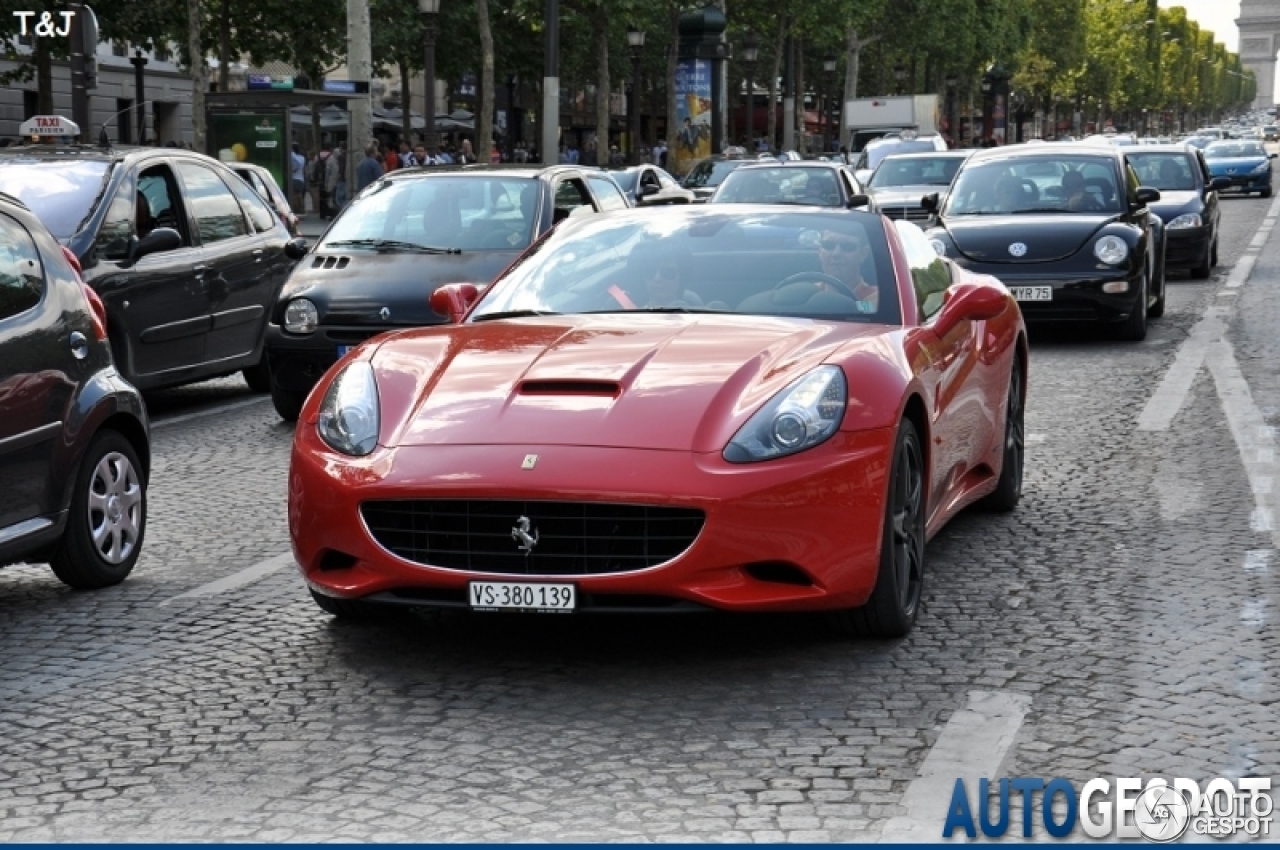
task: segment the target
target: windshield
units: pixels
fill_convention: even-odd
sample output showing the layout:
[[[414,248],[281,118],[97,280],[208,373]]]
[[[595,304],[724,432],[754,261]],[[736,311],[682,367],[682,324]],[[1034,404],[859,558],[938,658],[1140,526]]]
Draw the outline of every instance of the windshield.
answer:
[[[712,203],[774,203],[825,206],[842,206],[841,194],[834,171],[828,168],[766,167],[743,168],[728,176],[712,199]]]
[[[897,324],[901,321],[897,287],[884,230],[878,216],[862,212],[787,211],[703,206],[677,209],[659,216],[626,213],[588,218],[563,226],[515,265],[489,288],[468,321],[474,322],[520,315],[603,313],[645,311],[767,315]]]
[[[696,166],[687,176],[684,184],[686,188],[708,188],[718,186],[729,173],[748,162],[743,160],[718,160],[716,161],[706,161]]]
[[[865,168],[876,168],[887,157],[896,154],[923,152],[937,150],[934,141],[921,139],[915,140],[896,139],[880,144],[872,143],[865,149],[866,159]]]
[[[105,187],[108,163],[100,161],[51,161],[6,157],[0,159],[0,191],[16,197],[24,202],[56,238],[65,239],[77,233],[92,211]]]
[[[1064,153],[1060,156],[1001,158],[970,164],[959,173],[947,201],[943,215],[989,215],[1037,212],[1093,213],[1122,211],[1125,187],[1117,187],[1113,159]]]
[[[1208,159],[1257,157],[1265,158],[1267,154],[1262,144],[1255,142],[1219,141],[1210,144],[1204,148],[1204,156]]]
[[[538,206],[538,182],[533,178],[480,175],[441,176],[380,182],[351,201],[327,233],[321,247],[359,240],[370,246],[382,240],[403,243],[410,249],[414,246],[466,251],[521,250],[530,244]]]
[[[886,158],[875,171],[868,185],[874,188],[882,188],[925,185],[949,186],[963,160],[954,156],[922,157],[900,157],[892,156]]]
[[[1191,155],[1176,153],[1134,153],[1127,156],[1128,161],[1139,177],[1141,184],[1164,191],[1184,191],[1195,190],[1196,186],[1192,170],[1196,165]]]

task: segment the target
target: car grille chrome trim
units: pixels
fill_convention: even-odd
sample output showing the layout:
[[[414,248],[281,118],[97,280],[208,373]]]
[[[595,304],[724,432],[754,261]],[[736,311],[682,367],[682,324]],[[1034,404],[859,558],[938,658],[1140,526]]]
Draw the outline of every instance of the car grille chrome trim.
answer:
[[[371,500],[360,505],[361,517],[374,540],[388,552],[411,562],[443,569],[506,575],[579,576],[635,572],[663,564],[681,555],[694,543],[706,519],[701,509],[599,502],[496,500]],[[513,529],[524,516],[538,533],[536,546],[526,554],[513,537]]]
[[[914,221],[927,221],[930,217],[930,212],[922,208],[886,207],[880,210],[887,218]]]

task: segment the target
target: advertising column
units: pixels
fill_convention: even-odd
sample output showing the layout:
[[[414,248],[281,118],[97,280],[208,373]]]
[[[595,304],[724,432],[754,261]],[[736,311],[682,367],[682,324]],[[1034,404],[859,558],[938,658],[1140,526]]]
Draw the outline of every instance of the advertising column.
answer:
[[[712,115],[711,90],[712,82],[711,61],[702,59],[683,58],[678,61],[675,78],[677,134],[675,156],[677,174],[686,174],[695,162],[711,155]]]
[[[278,186],[285,192],[289,191],[289,168],[286,138],[285,117],[283,113],[261,114],[226,114],[212,113],[209,122],[210,147],[223,162],[246,162],[262,166],[270,171]]]

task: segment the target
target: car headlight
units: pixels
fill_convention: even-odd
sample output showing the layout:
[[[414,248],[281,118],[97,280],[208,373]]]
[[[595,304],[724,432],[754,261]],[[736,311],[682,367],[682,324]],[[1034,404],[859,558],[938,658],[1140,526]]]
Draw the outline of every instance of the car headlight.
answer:
[[[322,440],[337,451],[354,456],[366,456],[376,447],[380,424],[379,403],[373,369],[367,361],[355,361],[343,368],[327,389],[319,410],[317,429]]]
[[[947,248],[946,243],[939,239],[934,238],[929,242],[937,255],[941,257],[947,257]]]
[[[1168,229],[1196,228],[1202,226],[1202,220],[1199,214],[1191,213],[1180,215],[1171,220],[1167,225]]]
[[[1266,173],[1270,167],[1270,161],[1264,161],[1252,170],[1250,174],[1257,175]]]
[[[1094,251],[1095,255],[1100,261],[1112,265],[1118,265],[1124,262],[1128,256],[1129,250],[1124,240],[1117,236],[1110,235],[1101,237],[1095,244]]]
[[[283,327],[288,332],[298,334],[311,333],[318,327],[318,311],[314,303],[305,298],[297,298],[290,301],[285,308]]]
[[[735,463],[744,463],[781,457],[808,449],[828,439],[838,428],[847,404],[847,386],[843,372],[838,366],[829,365],[818,368],[793,382],[781,391],[743,425],[723,451],[724,460]]]

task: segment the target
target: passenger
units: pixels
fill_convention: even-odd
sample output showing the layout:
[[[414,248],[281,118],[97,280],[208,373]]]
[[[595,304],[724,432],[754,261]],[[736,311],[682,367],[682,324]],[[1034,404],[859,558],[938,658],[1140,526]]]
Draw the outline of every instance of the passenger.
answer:
[[[135,197],[135,227],[137,238],[142,239],[154,229],[154,221],[148,201],[144,194],[138,191]]]
[[[657,246],[641,246],[633,251],[629,261],[632,267],[637,269],[645,287],[646,300],[644,308],[689,307],[704,307],[701,297],[684,286],[685,270],[689,264],[689,258],[684,252],[658,250]]]

